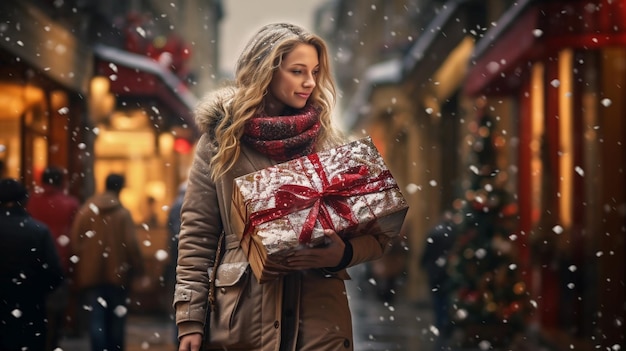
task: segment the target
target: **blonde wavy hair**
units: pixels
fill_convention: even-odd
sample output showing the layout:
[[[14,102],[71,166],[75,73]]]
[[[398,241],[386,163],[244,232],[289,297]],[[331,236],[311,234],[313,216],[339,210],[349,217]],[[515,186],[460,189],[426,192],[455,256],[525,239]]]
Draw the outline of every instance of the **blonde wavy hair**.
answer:
[[[255,34],[245,47],[237,62],[235,72],[235,93],[226,109],[225,116],[217,126],[215,130],[216,141],[219,146],[211,160],[211,175],[215,180],[230,170],[240,155],[240,142],[246,122],[264,109],[264,98],[266,94],[274,73],[279,67],[284,57],[292,51],[298,44],[308,44],[313,46],[317,49],[319,64],[319,72],[317,76],[316,86],[311,95],[308,102],[320,110],[321,129],[315,151],[340,144],[344,139],[343,135],[332,125],[332,111],[336,102],[336,88],[331,72],[327,46],[323,39],[295,25],[286,23],[277,23],[264,26]]]

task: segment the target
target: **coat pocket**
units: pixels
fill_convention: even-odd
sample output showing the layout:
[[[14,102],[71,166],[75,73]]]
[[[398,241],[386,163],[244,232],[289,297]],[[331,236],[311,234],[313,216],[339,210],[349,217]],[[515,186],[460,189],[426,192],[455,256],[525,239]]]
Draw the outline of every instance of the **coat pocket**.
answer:
[[[261,337],[261,295],[258,291],[259,287],[254,280],[248,262],[220,263],[217,271],[215,281],[215,304],[214,309],[209,311],[206,334],[207,349],[248,349],[260,345]],[[211,268],[208,273],[211,277]]]

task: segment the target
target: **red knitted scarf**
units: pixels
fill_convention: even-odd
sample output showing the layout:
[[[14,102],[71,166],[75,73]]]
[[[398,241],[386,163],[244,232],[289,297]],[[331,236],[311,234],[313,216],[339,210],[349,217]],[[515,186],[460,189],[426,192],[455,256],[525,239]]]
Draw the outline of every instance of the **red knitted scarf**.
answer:
[[[274,160],[282,162],[310,154],[314,151],[315,144],[320,131],[319,111],[313,107],[308,105],[303,110],[299,110],[298,114],[289,114],[282,116],[255,116],[246,123],[243,136],[242,141]]]

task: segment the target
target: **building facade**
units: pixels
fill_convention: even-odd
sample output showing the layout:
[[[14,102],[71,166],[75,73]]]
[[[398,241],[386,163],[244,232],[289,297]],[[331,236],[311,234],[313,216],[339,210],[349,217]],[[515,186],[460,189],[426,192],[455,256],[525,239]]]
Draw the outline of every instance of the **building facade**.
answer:
[[[525,331],[540,330],[545,340],[557,348],[593,349],[623,345],[624,297],[624,251],[625,195],[623,169],[625,131],[624,118],[625,40],[624,19],[626,7],[625,1],[448,1],[405,2],[407,21],[395,20],[407,28],[392,30],[374,25],[370,15],[387,24],[387,12],[402,5],[388,2],[373,7],[348,1],[334,2],[322,10],[326,13],[339,10],[333,23],[319,22],[320,28],[335,44],[337,53],[356,52],[395,33],[410,33],[411,40],[395,48],[394,53],[373,49],[347,60],[335,59],[343,96],[341,119],[351,135],[372,134],[411,205],[406,222],[411,255],[407,267],[408,297],[423,299],[427,288],[421,275],[418,258],[424,247],[425,234],[446,208],[462,212],[464,218],[455,250],[449,258],[451,270],[476,264],[492,267],[473,280],[459,273],[455,276],[468,285],[452,291],[457,325],[471,334],[502,343],[506,330],[495,327],[521,316],[519,325]],[[494,287],[501,257],[506,257],[512,282],[509,286]],[[468,310],[479,316],[478,323],[491,325],[491,332],[462,319]],[[517,297],[501,306],[497,296],[507,289]],[[475,299],[482,305],[469,306],[468,301]],[[486,323],[489,317],[500,321],[494,324]],[[366,57],[369,64],[357,64]],[[489,240],[476,241],[482,235]]]
[[[173,200],[179,183],[184,180],[190,149],[198,134],[191,114],[196,98],[218,84],[217,57],[218,25],[223,14],[220,1],[195,1],[167,4],[156,1],[120,1],[106,4],[97,1],[61,2],[34,1],[3,1],[0,53],[2,70],[0,96],[2,100],[1,119],[0,159],[5,165],[5,175],[21,179],[32,188],[38,184],[39,174],[47,165],[56,165],[68,170],[71,192],[83,200],[101,187],[106,173],[114,171],[126,174],[129,185],[125,195],[135,218],[140,221],[146,196],[156,198],[159,206],[168,204]]]
[[[166,251],[169,235],[166,229],[167,209],[177,195],[180,184],[186,179],[194,145],[199,133],[192,115],[197,98],[218,84],[218,30],[223,11],[220,0],[167,2],[155,1],[88,1],[9,0],[0,2],[0,160],[3,176],[19,179],[32,191],[37,191],[42,170],[49,165],[67,169],[70,193],[84,200],[96,192],[104,191],[104,179],[111,172],[125,174],[126,185],[121,194],[122,202],[130,210],[139,230],[153,285],[145,289],[144,309],[158,303],[149,299],[155,292],[151,287],[158,285],[165,258],[158,255],[158,249]]]

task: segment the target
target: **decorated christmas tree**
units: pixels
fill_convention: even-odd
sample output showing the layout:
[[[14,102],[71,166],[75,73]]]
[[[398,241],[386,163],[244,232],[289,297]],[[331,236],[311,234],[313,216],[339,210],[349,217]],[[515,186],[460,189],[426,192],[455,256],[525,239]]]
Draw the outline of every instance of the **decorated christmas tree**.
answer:
[[[510,337],[523,329],[528,307],[528,300],[526,287],[521,278],[516,260],[514,233],[517,215],[517,207],[513,196],[504,189],[496,162],[496,150],[493,139],[494,121],[485,114],[474,126],[472,132],[473,140],[468,167],[470,174],[461,199],[464,205],[462,210],[463,220],[458,227],[455,242],[448,259],[448,271],[450,278],[447,285],[451,300],[450,305],[451,323],[458,329],[464,331],[466,341],[474,343],[485,342],[495,345],[508,342]]]

